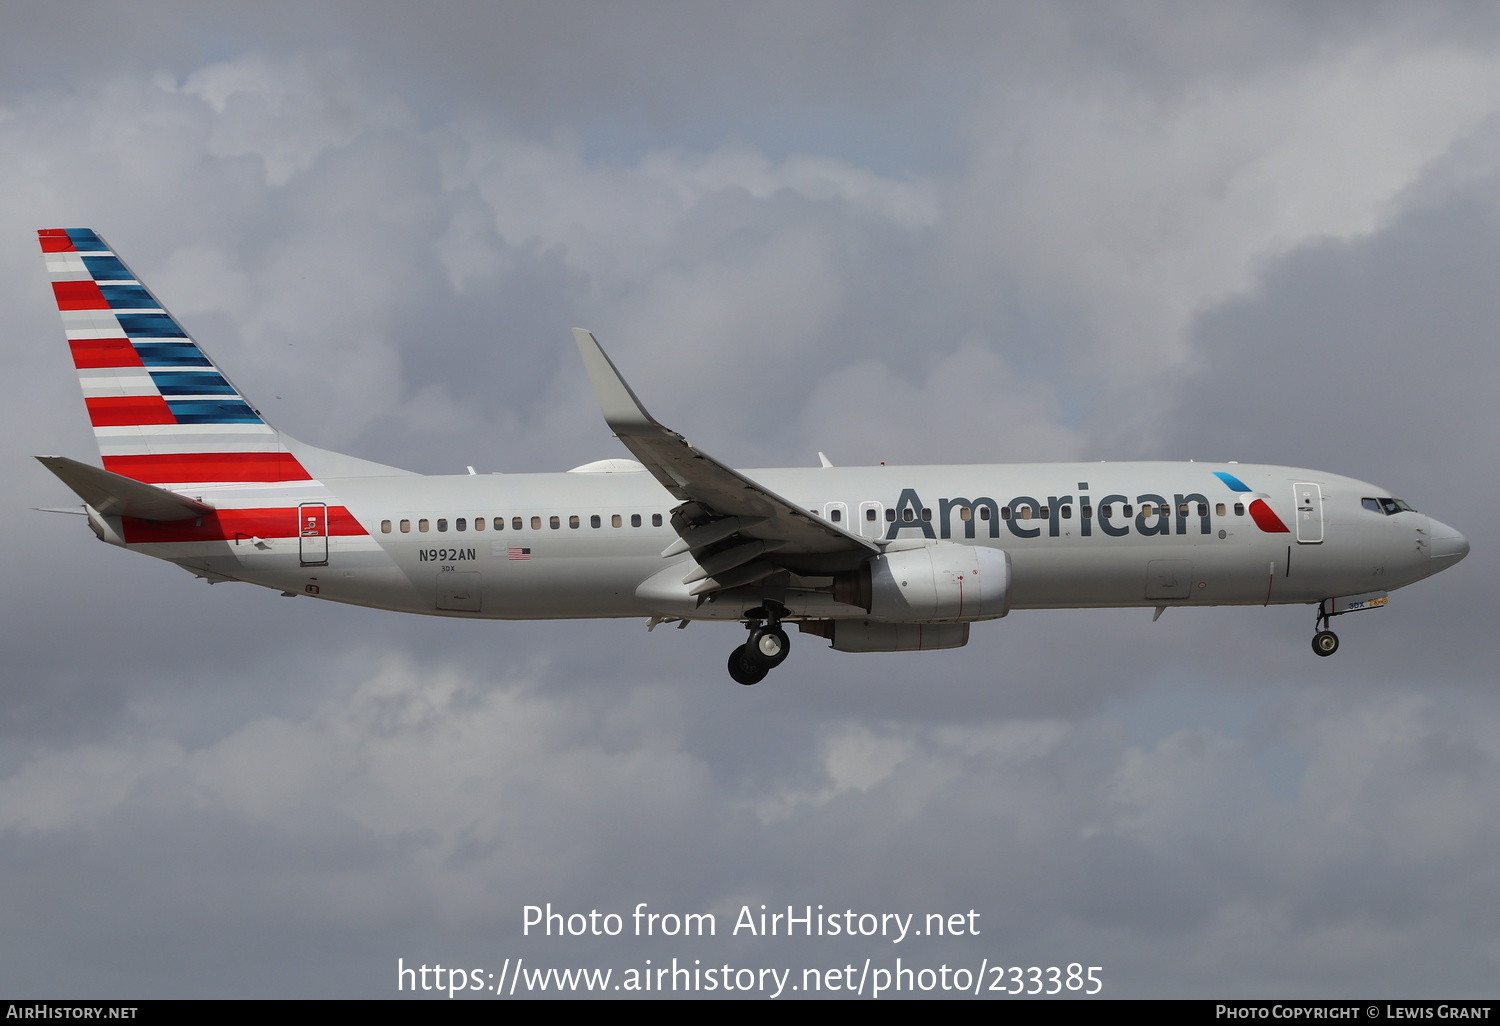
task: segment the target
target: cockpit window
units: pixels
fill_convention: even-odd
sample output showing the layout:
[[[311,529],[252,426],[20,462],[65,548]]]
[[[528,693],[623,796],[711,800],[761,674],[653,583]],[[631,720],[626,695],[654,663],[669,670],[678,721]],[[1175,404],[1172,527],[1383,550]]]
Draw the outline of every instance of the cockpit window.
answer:
[[[1389,497],[1364,497],[1361,505],[1366,509],[1389,516],[1405,511],[1416,512],[1410,505],[1403,500]]]

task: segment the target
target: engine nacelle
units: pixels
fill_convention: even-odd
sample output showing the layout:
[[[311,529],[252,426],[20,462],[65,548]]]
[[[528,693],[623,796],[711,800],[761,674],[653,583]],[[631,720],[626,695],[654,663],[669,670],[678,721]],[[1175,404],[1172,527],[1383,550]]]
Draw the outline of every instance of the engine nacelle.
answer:
[[[872,619],[895,622],[968,621],[1003,617],[1007,614],[1010,565],[1008,552],[997,549],[968,545],[944,543],[887,551],[870,561],[869,613]],[[955,647],[964,641],[955,644],[929,647]]]

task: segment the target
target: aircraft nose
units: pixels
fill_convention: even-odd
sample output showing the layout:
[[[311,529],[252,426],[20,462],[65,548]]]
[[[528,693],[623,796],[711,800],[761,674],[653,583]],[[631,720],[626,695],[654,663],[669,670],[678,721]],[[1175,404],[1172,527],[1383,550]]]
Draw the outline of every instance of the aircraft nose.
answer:
[[[1443,569],[1460,561],[1468,554],[1470,546],[1466,538],[1456,530],[1438,521],[1429,519],[1430,557],[1434,571]]]

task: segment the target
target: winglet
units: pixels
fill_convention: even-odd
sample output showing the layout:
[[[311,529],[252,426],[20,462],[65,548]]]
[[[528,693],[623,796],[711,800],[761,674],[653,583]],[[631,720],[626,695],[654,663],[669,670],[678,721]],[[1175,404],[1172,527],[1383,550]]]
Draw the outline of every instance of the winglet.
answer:
[[[573,333],[603,415],[610,428],[618,435],[634,434],[653,429],[660,431],[666,430],[646,411],[591,332],[575,327]]]

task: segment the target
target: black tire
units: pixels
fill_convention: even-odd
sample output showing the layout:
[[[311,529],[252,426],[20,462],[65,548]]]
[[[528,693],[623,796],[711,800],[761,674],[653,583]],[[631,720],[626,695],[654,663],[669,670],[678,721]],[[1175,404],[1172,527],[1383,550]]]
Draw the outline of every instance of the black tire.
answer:
[[[760,682],[769,673],[769,668],[748,657],[746,646],[742,645],[734,650],[729,656],[728,669],[731,678],[741,685],[751,686]]]
[[[790,644],[787,634],[778,626],[761,626],[751,631],[745,648],[746,658],[759,664],[768,670],[777,667],[788,657]]]
[[[1337,635],[1330,631],[1325,630],[1317,633],[1312,640],[1312,647],[1314,652],[1321,657],[1331,656],[1338,650],[1339,642]]]

